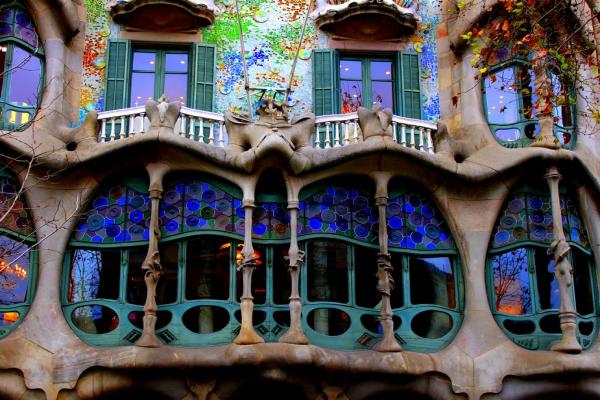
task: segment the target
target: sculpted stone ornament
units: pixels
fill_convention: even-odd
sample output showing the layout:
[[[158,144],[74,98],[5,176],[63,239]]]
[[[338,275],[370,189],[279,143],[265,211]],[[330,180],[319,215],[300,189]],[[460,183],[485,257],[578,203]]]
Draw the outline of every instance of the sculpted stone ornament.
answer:
[[[555,263],[554,268],[554,273],[559,286],[560,300],[559,316],[562,335],[561,340],[552,346],[550,350],[568,353],[581,353],[582,347],[577,340],[577,330],[576,311],[572,301],[569,287],[573,284],[572,267],[567,257],[570,247],[566,241],[563,229],[559,193],[559,181],[561,177],[556,167],[550,167],[545,177],[550,187],[552,208],[554,241],[551,245],[548,251],[553,254]]]
[[[164,133],[173,133],[175,125],[180,113],[181,107],[181,103],[177,101],[171,103],[168,98],[163,94],[157,101],[151,100],[151,99],[147,101],[145,106],[146,114],[150,122],[150,126],[148,132],[158,131],[159,134]]]
[[[392,110],[388,108],[382,109],[380,103],[376,103],[372,110],[362,107],[359,108],[357,112],[359,120],[359,124],[363,134],[363,140],[366,141],[374,137],[380,137],[389,138],[389,142],[393,142],[393,139],[391,125],[393,115]]]
[[[534,147],[542,147],[552,149],[560,149],[560,145],[557,138],[554,136],[553,111],[553,106],[548,101],[549,96],[553,96],[553,91],[552,82],[547,73],[546,57],[534,57],[535,61],[533,65],[535,80],[535,90],[539,96],[539,100],[537,108],[537,112],[538,124],[540,128],[540,136],[529,146]]]
[[[485,147],[488,143],[484,136],[475,129],[467,130],[463,129],[459,129],[451,134],[444,123],[438,121],[437,129],[432,136],[432,140],[435,154],[442,155],[452,159],[466,159],[483,147]]]
[[[228,147],[232,154],[231,161],[234,165],[249,172],[253,170],[256,161],[270,154],[277,154],[287,160],[294,173],[299,173],[307,169],[310,165],[310,160],[302,153],[302,149],[311,149],[310,142],[315,120],[314,114],[310,113],[301,115],[289,121],[286,106],[282,104],[277,104],[271,99],[267,99],[257,112],[259,118],[257,122],[253,123],[248,115],[230,112],[226,112],[224,116],[229,139]]]

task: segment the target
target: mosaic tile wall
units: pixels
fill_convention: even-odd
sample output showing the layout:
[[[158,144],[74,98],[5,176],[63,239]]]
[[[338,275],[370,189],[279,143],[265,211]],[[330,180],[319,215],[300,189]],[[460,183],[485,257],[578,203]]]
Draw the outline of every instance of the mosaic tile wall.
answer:
[[[239,0],[239,4],[245,41],[246,57],[251,87],[265,87],[286,88],[308,3],[303,0]],[[246,103],[243,79],[243,70],[234,0],[217,0],[216,4],[221,11],[212,26],[203,30],[201,34],[204,42],[217,44],[217,72],[215,90],[215,111],[220,112],[227,110],[239,111],[244,109]],[[104,104],[103,95],[106,45],[109,37],[118,37],[119,26],[112,26],[107,8],[113,0],[85,0],[88,24],[87,28],[80,116],[81,121],[90,110],[102,111]],[[419,11],[422,20],[419,31],[410,41],[408,49],[421,53],[423,117],[433,121],[439,118],[438,74],[436,48],[437,25],[441,19],[439,0],[421,0]],[[312,110],[312,86],[311,49],[327,47],[327,37],[319,32],[310,18],[293,81],[294,90],[289,101],[293,105],[292,114],[298,114]]]

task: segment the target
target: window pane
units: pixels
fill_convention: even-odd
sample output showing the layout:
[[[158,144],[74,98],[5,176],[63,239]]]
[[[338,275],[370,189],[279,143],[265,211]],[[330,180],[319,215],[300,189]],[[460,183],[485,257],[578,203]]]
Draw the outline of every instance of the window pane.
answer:
[[[395,286],[392,291],[391,298],[391,303],[393,309],[397,308],[402,307],[404,303],[403,294],[402,263],[403,255],[399,253],[392,253],[392,265],[394,269],[392,274],[394,279]]]
[[[456,298],[454,278],[451,261],[449,257],[426,258],[419,258],[411,256],[409,259],[410,275],[411,300],[412,304],[435,304],[451,308],[456,308]]]
[[[493,256],[491,261],[494,277],[495,303],[495,309],[501,312],[514,315],[521,315],[531,313],[532,309],[527,254],[527,250],[523,248],[519,248],[506,253]]]
[[[8,50],[7,46],[4,44],[0,44],[0,93],[2,93],[4,82],[5,66],[7,50]]]
[[[328,241],[320,241],[308,243],[307,268],[308,296],[309,301],[332,301],[344,303],[348,303],[348,256],[347,258],[348,245],[340,242]]]
[[[377,102],[381,104],[382,108],[393,108],[393,86],[392,82],[372,82],[372,101],[374,105]]]
[[[133,52],[133,64],[132,69],[136,71],[147,71],[151,72],[155,71],[156,65],[156,54],[152,52]]]
[[[563,84],[555,74],[551,74],[552,83],[553,87],[553,91],[556,96],[556,103],[554,106],[553,112],[554,116],[558,118],[557,125],[565,127],[571,126],[573,125],[571,112],[569,95],[567,87]]]
[[[131,86],[131,93],[130,106],[133,107],[137,106],[141,106],[145,104],[147,100],[154,98],[155,73],[132,73]]]
[[[341,84],[342,102],[342,113],[349,113],[357,111],[359,107],[363,106],[363,86],[361,81],[343,81],[343,80],[339,83]]]
[[[537,100],[537,96],[535,93],[535,89],[534,85],[535,81],[535,76],[532,70],[524,66],[519,69],[519,74],[521,85],[521,90],[523,105],[523,113],[526,119],[530,119],[535,118],[537,114],[536,110],[533,106]]]
[[[344,60],[340,60],[340,79],[362,80],[362,61]]]
[[[35,48],[39,47],[37,37],[33,23],[30,17],[24,12],[20,10],[17,10],[15,16],[14,34],[19,38],[28,43]]]
[[[573,259],[574,278],[573,276],[577,312],[582,315],[587,315],[594,312],[594,297],[590,275],[589,260],[587,255],[574,247],[572,251]]]
[[[554,263],[553,256],[548,254],[546,248],[534,248],[534,254],[536,270],[536,274],[539,297],[540,305],[541,309],[558,309],[560,306],[560,294],[559,287],[554,274]]]
[[[188,74],[166,74],[165,77],[164,88],[164,92],[167,97],[171,101],[180,101],[184,106],[187,102],[187,94]]]
[[[166,56],[165,67],[165,71],[170,72],[188,72],[188,54],[184,53],[167,53]]]
[[[6,8],[1,10],[0,11],[0,36],[8,36],[12,35],[13,24],[13,20],[14,10]]]
[[[254,256],[257,260],[257,264],[252,276],[252,284],[251,293],[254,298],[253,302],[256,304],[265,304],[266,300],[266,246],[258,245],[254,245]],[[243,292],[243,271],[237,271],[237,296],[236,300],[241,301],[241,297]],[[243,259],[242,252],[243,245],[239,244],[236,253],[236,258],[239,263]]]
[[[374,80],[383,80],[392,81],[392,62],[388,61],[375,61],[371,63],[371,78]]]
[[[163,269],[163,273],[156,289],[158,302],[160,300],[159,304],[166,304],[175,302],[177,299],[178,273],[178,244],[175,242],[170,242],[161,244],[159,248],[161,260],[161,265]]]
[[[210,237],[203,237],[198,239],[190,240],[187,245],[186,284],[186,298],[191,300],[200,299],[212,299],[227,300],[229,296],[230,267],[231,263],[230,256],[231,244],[230,240]]]
[[[39,58],[16,46],[13,49],[13,57],[10,76],[10,88],[8,96],[8,101],[15,105],[30,107],[37,107],[41,73],[41,64]]]
[[[118,299],[119,293],[121,255],[120,250],[98,250],[76,249],[72,254],[71,271],[69,285],[69,291],[67,296],[70,303],[101,298],[108,299]]]
[[[355,275],[356,301],[358,306],[373,308],[382,300],[377,289],[378,280],[377,275],[378,270],[377,261],[377,256],[378,250],[356,246],[354,248]]]
[[[144,304],[146,300],[146,285],[144,279],[144,270],[142,270],[142,264],[146,257],[147,249],[142,248],[138,249],[129,249],[127,288],[126,300],[130,303],[140,305]],[[165,274],[159,281],[156,291],[156,298],[157,304],[166,304],[175,302],[176,298],[177,286],[176,274],[174,280],[172,275]],[[165,266],[174,264],[173,251],[167,248],[163,255]]]
[[[503,124],[514,123],[519,120],[519,104],[517,95],[514,85],[515,85],[514,72],[512,68],[507,68],[485,78],[484,82],[485,92],[485,98],[489,123],[496,124]]]
[[[21,242],[5,236],[0,236],[0,305],[7,305],[21,303],[25,301],[27,294],[30,269],[30,250],[28,246]]]
[[[291,294],[291,278],[288,269],[289,262],[283,258],[288,255],[289,244],[285,244],[283,245],[279,245],[273,246],[273,277],[274,281],[273,296],[275,304],[285,304],[289,303],[289,298]]]
[[[521,135],[521,133],[519,129],[515,128],[510,128],[512,129],[497,129],[495,133],[497,138],[504,141],[515,141],[519,139]]]

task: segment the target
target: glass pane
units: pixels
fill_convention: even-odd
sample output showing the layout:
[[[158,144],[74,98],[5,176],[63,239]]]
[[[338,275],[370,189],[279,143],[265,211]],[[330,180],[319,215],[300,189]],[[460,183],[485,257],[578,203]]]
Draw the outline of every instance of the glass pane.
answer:
[[[166,74],[165,77],[164,88],[164,92],[167,97],[171,101],[178,101],[183,105],[187,104],[187,96],[188,74]]]
[[[5,66],[7,50],[8,50],[7,46],[3,44],[0,44],[0,93],[2,93],[4,82]]]
[[[39,58],[20,48],[15,46],[13,49],[13,58],[11,68],[9,88],[8,101],[15,105],[29,107],[37,107],[39,90],[41,75],[41,63]]]
[[[356,112],[359,107],[363,106],[363,86],[361,81],[344,81],[340,81],[341,86],[342,102],[342,113],[347,113]]]
[[[178,244],[175,242],[169,242],[167,243],[161,244],[159,248],[161,260],[161,265],[163,269],[163,274],[156,289],[157,295],[157,301],[161,304],[166,304],[175,302],[177,299],[178,275]]]
[[[523,248],[519,248],[505,253],[493,256],[491,260],[491,265],[494,275],[495,309],[501,312],[514,315],[530,314],[532,310],[530,286],[528,269],[527,250]]]
[[[231,244],[230,240],[210,237],[201,237],[201,238],[190,240],[187,245],[186,284],[186,298],[191,300],[200,299],[212,299],[227,300],[229,297],[229,286],[231,262],[230,258]]]
[[[372,103],[374,104],[377,102],[381,104],[382,108],[393,108],[393,87],[392,82],[372,82]]]
[[[340,60],[340,79],[362,80],[362,62],[354,60]]]
[[[2,311],[4,312],[0,312],[0,327],[6,327],[10,326],[14,324],[18,321],[20,315],[19,312],[13,311]]]
[[[119,324],[119,317],[112,309],[101,305],[90,305],[76,308],[72,313],[71,316],[72,321],[77,328],[87,333],[94,334],[102,334],[110,332],[117,328]]]
[[[274,282],[273,293],[273,299],[276,304],[285,304],[289,303],[289,298],[291,294],[291,278],[288,269],[289,262],[283,258],[288,255],[289,244],[285,244],[283,245],[279,245],[273,246],[273,258],[272,262],[273,266],[273,278]]]
[[[141,106],[145,104],[147,100],[153,99],[154,97],[155,73],[132,73],[131,86],[131,91],[130,106],[132,107]]]
[[[320,241],[308,243],[307,266],[308,298],[311,301],[332,301],[344,303],[348,303],[348,256],[347,258],[348,245],[344,243],[331,241]]]
[[[156,68],[156,54],[153,52],[133,52],[133,62],[132,69],[135,71],[148,71],[153,72]]]
[[[15,15],[15,19],[14,32],[15,36],[21,39],[35,48],[39,47],[38,46],[38,41],[32,21],[30,17],[24,11],[18,10]]]
[[[426,310],[414,316],[411,322],[411,328],[415,334],[423,338],[438,339],[446,335],[453,328],[453,321],[450,315],[443,312],[432,310]]]
[[[487,116],[489,123],[496,124],[505,124],[514,123],[519,120],[519,104],[517,95],[515,88],[514,70],[511,68],[507,68],[485,78],[484,82],[485,92],[485,98],[487,110]]]
[[[391,295],[391,304],[393,309],[397,308],[402,307],[404,303],[402,271],[403,269],[402,265],[402,261],[403,255],[398,253],[392,253],[392,266],[394,269],[392,274],[394,279],[394,288]]]
[[[541,309],[558,309],[560,306],[560,294],[559,287],[554,274],[554,264],[553,256],[548,254],[546,248],[534,248],[534,254],[536,270],[536,274],[539,297],[540,305]]]
[[[8,36],[12,35],[13,24],[13,20],[14,10],[10,9],[5,8],[5,9],[0,10],[0,36]]]
[[[266,246],[260,245],[254,245],[254,256],[258,262],[252,276],[251,293],[254,298],[253,302],[256,304],[264,304],[266,301]],[[237,271],[237,296],[236,300],[240,301],[243,291],[243,271]],[[242,253],[242,245],[238,244],[236,255],[236,261],[241,262],[243,258]]]
[[[374,80],[385,80],[392,81],[392,61],[375,61],[371,63],[371,78]]]
[[[121,256],[120,250],[98,250],[76,249],[72,254],[71,269],[67,299],[70,303],[101,298],[110,299],[117,299],[119,295],[119,287]]]
[[[424,258],[411,257],[409,257],[411,300],[412,304],[434,304],[451,308],[456,308],[456,298],[454,278],[451,261],[449,257]]]
[[[167,53],[166,56],[165,67],[165,71],[170,72],[188,72],[188,54],[184,53]]]
[[[521,84],[521,90],[523,105],[523,113],[526,119],[530,119],[535,118],[537,114],[536,110],[533,106],[537,100],[537,96],[535,93],[534,82],[535,84],[535,76],[532,70],[524,66],[519,69],[519,76]]]
[[[21,242],[5,236],[0,236],[0,305],[7,305],[21,303],[25,301],[27,294],[30,270],[30,250],[28,246]]]
[[[509,142],[518,140],[520,137],[520,130],[515,128],[511,129],[498,129],[495,133],[497,138],[504,141],[509,141]]]
[[[594,311],[594,297],[591,278],[588,256],[579,250],[573,249],[572,253],[573,257],[573,264],[574,274],[573,278],[577,312],[582,315],[592,314]]]
[[[199,306],[188,309],[184,314],[182,320],[183,323],[190,331],[203,334],[217,332],[224,328],[229,322],[230,316],[227,310],[221,307],[211,306]]]
[[[132,304],[143,305],[146,300],[146,285],[144,279],[144,270],[142,270],[142,265],[146,257],[147,250],[143,248],[138,249],[130,249],[129,251],[126,301]],[[170,274],[167,271],[159,281],[156,290],[156,298],[157,304],[168,304],[176,301],[177,285],[177,279],[176,275]],[[164,263],[163,268],[176,269],[173,265],[176,265],[176,254],[173,249],[166,247],[163,255],[161,246],[161,255],[165,259],[160,261]]]
[[[558,119],[556,123],[557,125],[565,127],[571,126],[573,125],[571,112],[569,95],[567,87],[559,79],[555,74],[551,74],[551,78],[553,87],[553,91],[556,96],[556,104],[554,104],[553,115]]]
[[[310,311],[307,317],[307,322],[312,329],[321,334],[331,336],[337,336],[343,334],[350,328],[351,322],[350,316],[343,311],[331,308],[319,308]]]
[[[354,247],[355,253],[354,261],[355,263],[355,275],[356,301],[358,306],[373,308],[375,307],[380,308],[381,297],[377,289],[378,281],[377,274],[378,270],[377,261],[377,256],[378,250],[356,246]]]

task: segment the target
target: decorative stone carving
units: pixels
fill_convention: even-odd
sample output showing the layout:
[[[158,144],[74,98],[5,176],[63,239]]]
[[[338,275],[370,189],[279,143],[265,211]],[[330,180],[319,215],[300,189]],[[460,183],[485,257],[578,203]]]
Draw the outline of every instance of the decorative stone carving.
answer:
[[[582,351],[582,347],[577,340],[577,330],[576,311],[572,301],[569,288],[573,283],[572,267],[567,257],[570,247],[567,243],[564,235],[559,194],[559,181],[561,177],[556,167],[550,167],[546,173],[545,178],[550,188],[552,209],[554,242],[550,246],[549,251],[553,254],[555,263],[554,272],[559,287],[560,299],[559,315],[562,334],[561,340],[553,345],[551,349],[555,351],[570,353],[578,353]]]
[[[150,126],[148,132],[158,131],[158,133],[172,133],[181,110],[181,103],[177,101],[171,103],[168,98],[163,94],[157,101],[151,100],[151,99],[147,101],[145,106],[146,114],[150,122]]]
[[[135,30],[171,32],[184,32],[195,33],[201,28],[211,25],[214,21],[217,10],[212,0],[116,0],[110,6],[110,13],[115,22],[124,25],[126,29]]]
[[[317,4],[317,8],[313,15],[318,28],[335,39],[347,39],[377,41],[397,41],[412,35],[416,31],[420,18],[417,13],[418,5],[416,1],[404,0],[363,0],[333,1],[319,0]]]
[[[371,109],[360,107],[357,112],[359,120],[359,124],[363,135],[363,140],[366,141],[371,138],[376,137],[389,137],[390,140],[393,140],[391,125],[393,115],[392,110],[388,108],[382,109],[380,103],[376,103],[376,105]]]
[[[469,130],[459,129],[451,134],[449,132],[446,125],[442,122],[438,122],[438,127],[432,138],[435,154],[441,154],[453,159],[466,159],[479,150],[489,144],[482,133],[474,129]]]
[[[310,160],[299,152],[305,148],[310,148],[310,141],[316,117],[311,113],[301,115],[289,121],[287,107],[281,104],[277,104],[269,98],[257,112],[259,119],[254,123],[248,115],[229,112],[225,112],[225,123],[229,138],[228,148],[232,151],[233,155],[231,162],[238,167],[242,168],[249,172],[253,170],[256,161],[270,154],[277,154],[286,159],[294,173],[299,173],[310,166]]]

